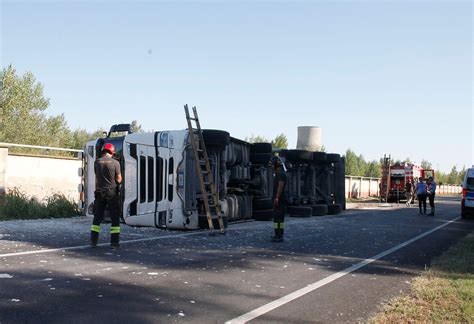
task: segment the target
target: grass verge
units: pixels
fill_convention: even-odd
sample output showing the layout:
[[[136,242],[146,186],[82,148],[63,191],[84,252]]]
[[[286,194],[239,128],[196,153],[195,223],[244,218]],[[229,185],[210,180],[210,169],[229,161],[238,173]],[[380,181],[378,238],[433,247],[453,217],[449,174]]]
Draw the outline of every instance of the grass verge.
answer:
[[[474,323],[474,233],[471,233],[439,257],[434,260],[430,269],[414,280],[411,290],[409,295],[395,298],[385,306],[384,310],[369,320],[370,323],[410,323],[414,322],[433,323],[447,322],[458,323]]]
[[[13,189],[4,196],[0,196],[0,221],[6,220],[29,219],[59,218],[68,217],[72,217],[80,215],[80,211],[76,203],[63,195],[55,194],[41,202],[34,198],[30,198],[17,189]]]

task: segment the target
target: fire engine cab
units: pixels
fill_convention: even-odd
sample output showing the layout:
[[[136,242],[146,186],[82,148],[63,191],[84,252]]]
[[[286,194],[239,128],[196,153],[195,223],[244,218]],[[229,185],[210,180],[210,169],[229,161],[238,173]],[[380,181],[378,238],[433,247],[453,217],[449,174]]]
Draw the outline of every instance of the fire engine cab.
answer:
[[[415,190],[418,181],[420,177],[426,180],[430,177],[434,177],[434,170],[430,169],[424,169],[420,166],[408,163],[396,163],[392,165],[390,162],[390,158],[384,157],[384,161],[382,174],[381,191],[380,190],[381,201],[392,202],[398,202],[402,200],[406,200],[407,183],[412,183],[412,190]]]

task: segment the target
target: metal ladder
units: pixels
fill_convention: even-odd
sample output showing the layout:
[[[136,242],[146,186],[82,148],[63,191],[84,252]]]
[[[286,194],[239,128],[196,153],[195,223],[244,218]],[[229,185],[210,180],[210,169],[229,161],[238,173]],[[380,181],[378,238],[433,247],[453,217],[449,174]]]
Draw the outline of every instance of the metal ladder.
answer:
[[[196,107],[192,107],[193,113],[193,117],[190,116],[188,105],[184,106],[186,116],[191,144],[194,154],[197,173],[203,198],[204,206],[209,227],[209,235],[215,235],[212,217],[212,210],[214,211],[217,217],[220,228],[220,233],[225,235],[225,226],[222,217],[222,213],[210,164],[208,154],[206,148],[202,131],[200,124]],[[192,123],[194,120],[196,127],[194,128]],[[212,201],[209,201],[210,197]]]

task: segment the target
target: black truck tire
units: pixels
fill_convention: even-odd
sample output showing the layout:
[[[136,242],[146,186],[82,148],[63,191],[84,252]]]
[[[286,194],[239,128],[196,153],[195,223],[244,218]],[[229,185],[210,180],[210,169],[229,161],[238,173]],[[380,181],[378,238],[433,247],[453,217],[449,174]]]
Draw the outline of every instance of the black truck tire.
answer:
[[[256,153],[250,155],[250,160],[253,164],[260,165],[265,165],[269,164],[272,154],[264,153]]]
[[[227,146],[230,142],[230,135],[228,132],[220,130],[205,129],[204,131],[203,129],[203,136],[205,144],[208,145]]]
[[[257,221],[268,221],[272,219],[273,217],[273,209],[269,209],[271,210],[254,210],[253,213],[253,218]]]
[[[253,209],[256,210],[260,211],[261,210],[268,210],[273,208],[273,203],[272,199],[268,198],[258,198],[253,200]]]
[[[339,163],[341,159],[341,158],[340,154],[336,154],[332,153],[331,154],[327,154],[327,162],[332,163]]]
[[[312,216],[323,216],[328,214],[328,206],[326,205],[320,204],[316,204],[318,205],[313,205],[311,206],[312,210]]]
[[[291,161],[313,161],[313,152],[302,150],[298,150],[294,149],[296,150],[285,150],[281,152],[281,154]]]
[[[324,152],[313,152],[313,162],[323,162],[327,161],[327,154]]]
[[[292,206],[288,208],[288,211],[290,215],[290,217],[295,217],[304,218],[311,217],[312,215],[313,210],[312,209],[310,206]]]
[[[273,149],[271,143],[254,143],[250,148],[250,152],[251,154],[260,153],[264,153],[271,154]]]
[[[342,206],[339,204],[335,204],[333,205],[328,205],[328,213],[329,215],[333,215],[340,214],[342,211]]]

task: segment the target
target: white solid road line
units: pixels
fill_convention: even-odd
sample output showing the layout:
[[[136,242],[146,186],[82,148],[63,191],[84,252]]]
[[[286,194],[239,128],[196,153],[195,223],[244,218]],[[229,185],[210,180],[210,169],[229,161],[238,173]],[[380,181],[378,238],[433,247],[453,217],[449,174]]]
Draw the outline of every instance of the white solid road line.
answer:
[[[303,288],[260,307],[234,319],[227,321],[226,324],[239,324],[248,322],[272,311],[311,292],[312,292],[334,281],[370,264],[405,247],[449,225],[454,222],[458,221],[461,218],[459,217],[421,234],[411,239],[392,248],[372,257],[339,272],[329,276],[324,279],[313,283]]]

